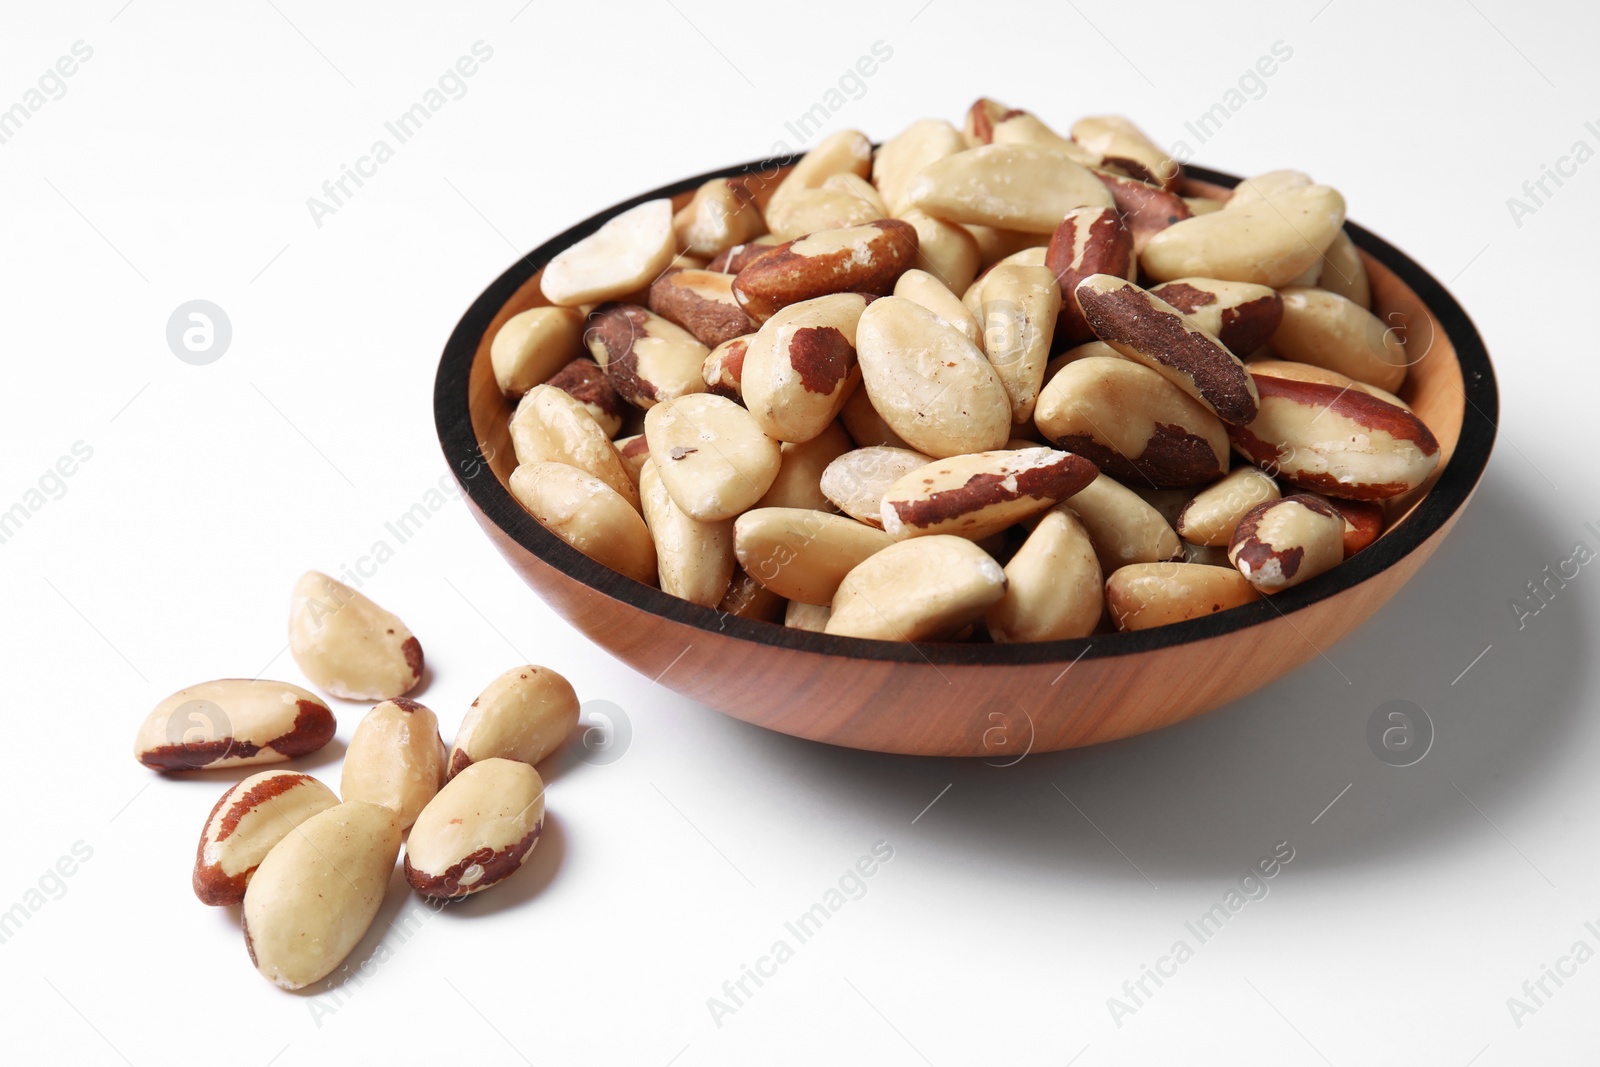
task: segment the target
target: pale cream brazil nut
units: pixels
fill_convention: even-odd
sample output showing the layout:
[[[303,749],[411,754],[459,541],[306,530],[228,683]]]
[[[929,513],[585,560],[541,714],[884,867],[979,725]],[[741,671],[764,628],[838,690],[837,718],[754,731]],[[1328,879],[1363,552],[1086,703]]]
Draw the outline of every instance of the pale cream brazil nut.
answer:
[[[1142,630],[1204,616],[1259,600],[1259,592],[1233,567],[1181,562],[1131,564],[1117,570],[1106,581],[1107,606],[1113,621],[1119,630]]]
[[[643,502],[643,513],[655,545],[659,584],[663,591],[692,603],[714,608],[726,593],[735,565],[732,520],[701,521],[687,514],[675,503],[663,484],[654,460],[647,460],[641,471],[640,490]]]
[[[880,530],[830,512],[788,508],[757,508],[742,514],[734,523],[734,548],[742,569],[768,589],[789,600],[820,605],[830,604],[844,576],[867,558],[893,544],[892,538]]]
[[[541,525],[583,554],[610,568],[646,584],[654,584],[656,577],[655,551],[645,521],[634,505],[603,481],[579,469],[561,463],[535,462],[518,465],[508,483],[513,497]]]
[[[795,205],[803,202],[805,191],[818,189],[831,177],[838,174],[853,174],[862,178],[870,177],[873,158],[872,142],[858,130],[840,130],[822,139],[797,162],[772,192],[764,210],[768,225],[782,226]]]
[[[258,971],[281,989],[302,989],[332,973],[363,938],[380,906],[400,848],[402,827],[398,816],[385,806],[358,800],[348,800],[306,819],[267,854],[251,879],[244,898],[242,925],[247,950]]]
[[[711,257],[765,232],[765,223],[745,178],[712,178],[699,188],[686,206],[673,216],[673,227],[678,243],[691,254]]]
[[[1390,392],[1399,389],[1407,374],[1407,352],[1396,332],[1363,307],[1341,295],[1319,288],[1286,288],[1281,293],[1284,309],[1282,320],[1271,339],[1272,348],[1280,359],[1323,367]]]
[[[1035,144],[987,144],[928,163],[910,182],[905,195],[911,206],[950,222],[982,225],[1049,235],[1068,211],[1085,206],[1113,207],[1113,198],[1092,172],[1062,152]]]
[[[1370,281],[1361,254],[1346,230],[1342,230],[1324,253],[1324,259],[1317,283],[1319,287],[1345,297],[1364,309],[1371,309]]]
[[[342,770],[340,793],[345,800],[366,800],[390,808],[398,815],[402,828],[408,827],[445,781],[446,753],[435,714],[424,705],[403,697],[382,702],[371,709],[358,725],[347,747]]]
[[[876,409],[866,388],[858,386],[850,395],[840,413],[839,420],[855,443],[860,447],[881,446],[909,449],[909,445],[893,430]]]
[[[772,485],[754,507],[786,507],[830,511],[835,508],[822,489],[820,480],[828,466],[836,459],[854,449],[853,443],[840,423],[836,421],[828,426],[820,435],[806,442],[787,442],[782,445],[779,472]]]
[[[903,273],[897,281],[892,295],[910,300],[924,307],[961,332],[975,345],[983,348],[983,329],[974,315],[951,289],[935,275],[920,269],[910,269]]]
[[[538,772],[527,762],[492,757],[468,766],[439,791],[419,815],[406,842],[404,870],[409,885],[423,896],[436,899],[460,899],[498,884],[516,872],[530,855],[542,833],[545,807],[544,784]]]
[[[1179,537],[1161,514],[1138,494],[1107,475],[1099,474],[1093,481],[1063,502],[1062,507],[1070,509],[1081,522],[1091,542],[1103,572],[1107,575],[1128,564],[1165,561],[1180,558],[1183,551]]]
[[[580,704],[576,693],[565,677],[547,667],[526,665],[509,669],[494,679],[474,700],[455,735],[447,761],[447,777],[453,777],[472,764],[494,757],[535,765],[559,748],[579,722]]]
[[[888,208],[872,185],[853,173],[832,174],[817,188],[801,191],[786,199],[778,212],[769,211],[767,218],[773,236],[786,241],[819,231],[859,225],[889,216]]]
[[[1275,288],[1291,284],[1297,277],[1318,263],[1343,226],[1346,206],[1338,191],[1326,186],[1294,186],[1271,192],[1248,203],[1184,220],[1151,236],[1139,259],[1146,274],[1159,281],[1195,276],[1249,282]]]
[[[399,618],[357,591],[321,573],[309,570],[298,580],[291,594],[288,634],[290,650],[298,666],[312,682],[336,697],[357,700],[379,700],[399,696],[411,690],[420,679],[424,662],[421,644]]]
[[[498,386],[507,397],[516,398],[549,378],[582,352],[583,315],[573,307],[539,307],[520,312],[507,320],[495,334],[490,347],[491,364]]]
[[[1095,631],[1104,611],[1102,571],[1089,535],[1076,514],[1065,506],[1048,510],[1004,568],[1007,581],[1005,593],[986,613],[989,635],[999,644],[1087,637]]]
[[[135,738],[134,755],[142,764],[159,771],[181,771],[242,766],[285,761],[317,750],[333,738],[337,726],[332,712],[322,700],[305,689],[287,683],[258,679],[223,679],[187,687],[163,699],[148,713]]]
[[[1063,301],[1056,277],[1047,266],[1001,263],[986,275],[980,294],[983,348],[1010,399],[1013,425],[1031,424]]]
[[[897,641],[917,641],[946,639],[981,617],[1005,593],[1006,577],[1000,565],[972,541],[952,535],[932,535],[895,543],[869,557],[844,577],[834,597],[826,630],[829,634]]]
[[[777,475],[782,461],[779,442],[765,434],[749,411],[730,400],[710,394],[696,394],[658,404],[646,414],[645,432],[654,464],[667,492],[681,509],[694,518],[708,523],[732,518],[749,508],[767,492]]]
[[[931,274],[954,292],[963,291],[976,276],[980,267],[981,253],[977,239],[969,228],[939,219],[913,208],[897,213],[895,217],[912,226],[918,237],[918,248],[913,267]]]
[[[610,438],[584,405],[565,391],[548,384],[534,387],[520,401],[510,421],[510,435],[518,464],[541,462],[563,463],[583,471],[603,481],[636,508],[640,505],[637,493]]]
[[[602,225],[599,230],[555,256],[544,268],[541,278],[541,291],[553,305],[572,306],[605,302],[644,289],[669,266],[676,251],[671,200],[659,198],[631,208]]]
[[[1178,518],[1177,529],[1183,539],[1196,545],[1225,547],[1231,542],[1234,532],[1244,515],[1260,504],[1280,498],[1281,493],[1275,481],[1267,474],[1255,467],[1241,466],[1194,496],[1184,507]]]
[[[193,889],[202,903],[212,906],[234,905],[243,901],[248,882],[269,850],[307,819],[338,804],[340,799],[326,785],[307,774],[283,769],[252,774],[226,791],[213,808],[201,831],[192,879]]]
[[[984,355],[961,332],[925,308],[903,297],[880,297],[865,309],[856,327],[856,350],[863,377],[862,384],[874,407],[891,429],[912,448],[938,458],[1001,448],[1011,435],[1011,401],[997,373]]]
[[[928,163],[962,152],[968,147],[960,131],[946,120],[925,119],[915,122],[905,130],[883,143],[875,153],[872,165],[872,178],[891,213],[897,216],[910,207],[904,192],[912,180]]]

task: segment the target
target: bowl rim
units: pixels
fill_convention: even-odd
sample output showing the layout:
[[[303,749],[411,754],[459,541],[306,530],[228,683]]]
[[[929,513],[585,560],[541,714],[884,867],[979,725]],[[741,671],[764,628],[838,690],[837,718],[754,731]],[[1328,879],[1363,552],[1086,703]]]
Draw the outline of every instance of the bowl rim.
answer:
[[[1442,283],[1400,250],[1354,222],[1344,224],[1354,243],[1397,275],[1435,316],[1454,347],[1461,372],[1464,397],[1462,429],[1454,453],[1428,493],[1416,505],[1403,525],[1325,574],[1272,596],[1215,614],[1158,627],[1063,640],[1009,644],[899,642],[830,635],[742,617],[686,601],[625,576],[584,555],[538,523],[515,500],[497,477],[479,478],[474,474],[489,468],[472,427],[469,387],[471,371],[483,334],[509,298],[551,258],[622,212],[645,202],[692,191],[710,179],[744,175],[790,165],[801,157],[794,153],[715,169],[632,197],[588,217],[520,257],[475,299],[447,339],[435,379],[434,412],[439,443],[458,483],[482,515],[528,552],[595,592],[658,617],[711,633],[775,648],[862,660],[942,666],[1014,666],[1062,663],[1146,653],[1238,632],[1285,617],[1339,594],[1392,567],[1445,526],[1469,498],[1484,472],[1497,435],[1500,402],[1493,368],[1481,337],[1469,316]],[[1230,189],[1242,179],[1229,174],[1186,164],[1184,176]]]

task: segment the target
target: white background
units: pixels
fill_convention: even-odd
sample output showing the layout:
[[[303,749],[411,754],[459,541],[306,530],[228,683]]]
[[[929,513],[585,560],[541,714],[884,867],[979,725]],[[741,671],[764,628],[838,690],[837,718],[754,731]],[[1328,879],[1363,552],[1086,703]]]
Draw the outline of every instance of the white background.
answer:
[[[44,902],[0,948],[0,1045],[8,1062],[293,1064],[407,1059],[551,1064],[1077,1063],[1496,1064],[1593,1062],[1600,962],[1588,961],[1533,1013],[1514,1019],[1506,1000],[1600,927],[1600,740],[1592,653],[1600,580],[1588,567],[1520,630],[1509,601],[1596,532],[1594,313],[1600,162],[1589,162],[1517,225],[1506,202],[1581,139],[1600,149],[1594,11],[1579,3],[1301,1],[1227,5],[747,4],[654,0],[607,12],[522,0],[454,5],[104,2],[10,7],[0,37],[0,109],[14,103],[79,40],[94,54],[0,151],[0,353],[0,511],[19,501],[80,440],[93,454],[0,550],[9,773],[0,778],[6,840],[0,906]],[[1343,190],[1352,214],[1449,283],[1484,331],[1503,390],[1502,436],[1478,497],[1433,563],[1357,635],[1245,702],[1159,734],[1001,768],[839,751],[763,732],[698,707],[612,661],[561,622],[504,565],[456,498],[402,546],[384,528],[448,476],[431,425],[431,383],[441,345],[463,309],[517,254],[612,202],[694,172],[766,154],[877,40],[893,54],[829,123],[887,137],[920,116],[958,117],[979,93],[1034,110],[1060,129],[1085,112],[1122,111],[1202,163],[1241,173],[1296,166]],[[432,669],[420,696],[452,731],[475,693],[500,670],[531,659],[627,711],[633,740],[616,763],[548,766],[551,831],[514,882],[436,917],[397,889],[374,930],[402,918],[412,933],[368,936],[357,977],[309,996],[280,993],[251,970],[231,911],[204,909],[188,889],[195,837],[228,776],[159,780],[129,756],[134,729],[158,698],[203,678],[259,674],[302,681],[284,648],[287,591],[302,569],[351,566],[380,539],[396,550],[365,587],[419,633]],[[494,54],[425,128],[319,228],[305,206],[480,39]],[[879,840],[894,858],[737,1012],[714,1023],[707,1004]],[[1426,708],[1438,739],[1420,765],[1396,770],[1368,751],[1366,720],[1392,698]],[[173,308],[200,297],[226,309],[234,339],[211,366],[180,363],[164,339]],[[1207,944],[1184,929],[1282,841],[1295,858]],[[1205,145],[1184,131],[1280,40],[1293,54]],[[1182,938],[1197,951],[1138,1011],[1114,1021],[1107,1001]],[[342,739],[304,764],[336,785]],[[77,843],[93,855],[59,883],[46,875]],[[334,701],[346,740],[362,708]]]

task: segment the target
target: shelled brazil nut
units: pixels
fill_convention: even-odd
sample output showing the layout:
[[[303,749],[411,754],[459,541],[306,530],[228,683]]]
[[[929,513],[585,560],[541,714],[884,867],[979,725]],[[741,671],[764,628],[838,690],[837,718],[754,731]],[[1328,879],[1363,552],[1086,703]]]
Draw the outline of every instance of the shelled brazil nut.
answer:
[[[1436,474],[1445,450],[1405,400],[1415,353],[1393,311],[1374,307],[1364,258],[1345,230],[1344,196],[1301,171],[1281,169],[1247,179],[1230,195],[1188,182],[1179,163],[1125,117],[1095,114],[1056,129],[1041,114],[980,97],[959,123],[924,118],[876,148],[860,130],[833,132],[789,169],[710,179],[690,194],[634,206],[552,260],[540,281],[544,303],[511,316],[490,341],[518,449],[513,495],[560,538],[605,565],[715,612],[880,640],[1037,641],[1182,622],[1305,583],[1375,541]],[[1292,578],[1270,560],[1304,550]],[[885,589],[907,598],[887,608],[875,602]]]

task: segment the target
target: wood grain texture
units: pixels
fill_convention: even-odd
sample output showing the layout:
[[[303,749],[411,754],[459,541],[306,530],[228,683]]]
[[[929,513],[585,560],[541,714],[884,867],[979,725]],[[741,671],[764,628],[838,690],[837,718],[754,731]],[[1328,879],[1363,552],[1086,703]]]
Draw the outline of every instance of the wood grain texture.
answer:
[[[509,315],[541,303],[537,272],[518,279],[575,236],[578,227],[515,265],[468,313],[446,351],[435,399],[441,439],[478,521],[517,573],[577,629],[622,661],[667,687],[745,721],[816,741],[883,752],[1009,758],[1113,740],[1165,726],[1236,700],[1324,653],[1387,602],[1436,550],[1474,490],[1492,445],[1497,407],[1492,372],[1470,320],[1425,271],[1376,238],[1352,226],[1371,279],[1375,315],[1405,330],[1413,365],[1401,393],[1440,441],[1444,459],[1431,482],[1393,506],[1398,519],[1377,543],[1323,576],[1259,604],[1155,630],[1033,645],[900,645],[808,633],[724,615],[675,600],[596,565],[550,535],[516,507],[503,486],[515,465],[506,428],[510,407],[495,385],[488,358],[489,338]],[[1227,186],[1188,179],[1185,195],[1222,195]],[[682,204],[704,175],[668,189]],[[1399,273],[1429,291],[1444,320]],[[1470,380],[1464,376],[1459,343],[1473,362]],[[769,165],[762,178],[782,172]]]

